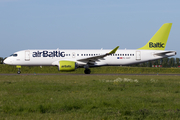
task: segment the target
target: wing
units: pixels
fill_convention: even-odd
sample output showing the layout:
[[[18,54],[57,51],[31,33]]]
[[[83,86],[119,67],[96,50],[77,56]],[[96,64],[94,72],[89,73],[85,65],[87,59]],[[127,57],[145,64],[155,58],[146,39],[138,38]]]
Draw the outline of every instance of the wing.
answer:
[[[91,64],[95,64],[93,63],[100,60],[104,60],[104,56],[105,57],[108,55],[114,54],[117,50],[119,47],[118,45],[116,48],[114,48],[111,52],[104,54],[96,56],[84,58],[82,59],[78,59],[77,61],[85,62],[86,63]]]

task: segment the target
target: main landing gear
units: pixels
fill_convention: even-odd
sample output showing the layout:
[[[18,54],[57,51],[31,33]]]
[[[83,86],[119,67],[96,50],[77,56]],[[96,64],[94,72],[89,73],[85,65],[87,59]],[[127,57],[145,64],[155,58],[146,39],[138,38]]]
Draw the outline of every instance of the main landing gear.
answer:
[[[91,72],[90,68],[89,70],[89,65],[88,64],[84,66],[85,70],[84,71],[85,74],[90,74]]]
[[[16,66],[16,68],[18,68],[17,74],[20,74],[21,72],[20,68],[22,67],[20,66]]]
[[[90,74],[91,72],[91,70],[89,69],[85,69],[84,72],[86,74]]]

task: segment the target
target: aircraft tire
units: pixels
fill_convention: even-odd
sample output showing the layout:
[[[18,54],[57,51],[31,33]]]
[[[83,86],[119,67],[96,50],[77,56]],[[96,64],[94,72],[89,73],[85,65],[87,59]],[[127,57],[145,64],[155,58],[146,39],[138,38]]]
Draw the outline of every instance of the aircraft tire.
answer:
[[[86,74],[90,74],[91,72],[91,70],[89,69],[85,69],[84,72]]]
[[[22,71],[18,71],[17,74],[20,74],[21,72]]]

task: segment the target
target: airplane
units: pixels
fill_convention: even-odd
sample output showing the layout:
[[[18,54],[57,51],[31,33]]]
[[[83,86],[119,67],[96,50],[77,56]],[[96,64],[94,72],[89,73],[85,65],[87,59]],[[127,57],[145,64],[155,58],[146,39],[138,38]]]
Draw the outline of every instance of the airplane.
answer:
[[[118,50],[119,46],[118,46],[112,50],[107,50],[102,49],[98,50],[78,50],[54,49],[44,49],[24,50],[16,52],[9,57],[4,60],[4,63],[10,65],[16,65],[18,69],[18,74],[22,73],[21,72],[20,70],[21,66],[57,66],[59,71],[72,71],[78,68],[85,68],[84,73],[86,74],[90,74],[91,72],[90,67],[107,66],[121,66],[135,64],[150,61],[159,59],[176,55],[176,51],[166,51],[165,49],[169,34],[171,29],[172,23],[166,23],[161,26],[161,27],[154,35],[149,41],[147,44],[140,48],[131,50],[132,49],[128,49]]]

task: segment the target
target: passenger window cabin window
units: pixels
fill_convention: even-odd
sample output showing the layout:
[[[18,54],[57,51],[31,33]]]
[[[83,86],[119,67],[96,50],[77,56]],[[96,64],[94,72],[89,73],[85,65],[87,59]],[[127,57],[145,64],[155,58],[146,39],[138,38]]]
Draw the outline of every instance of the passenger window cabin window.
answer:
[[[83,54],[80,55],[83,56]]]
[[[76,55],[79,56],[79,54]]]

